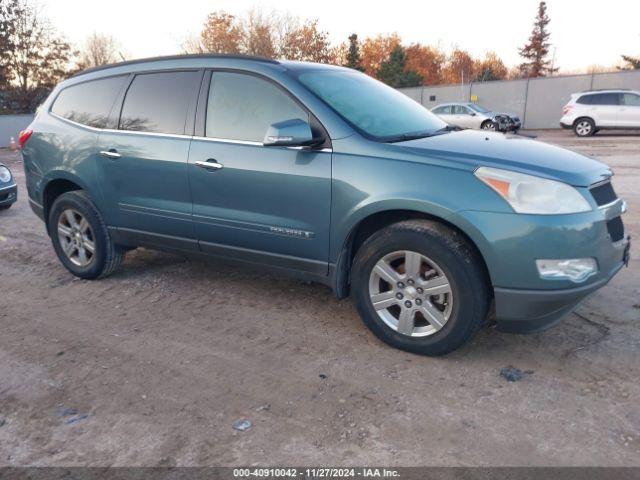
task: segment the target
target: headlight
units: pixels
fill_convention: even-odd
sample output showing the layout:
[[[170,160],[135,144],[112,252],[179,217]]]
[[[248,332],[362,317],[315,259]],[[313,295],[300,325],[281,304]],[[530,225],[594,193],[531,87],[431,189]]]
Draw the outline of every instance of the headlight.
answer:
[[[11,173],[8,168],[4,167],[5,166],[0,166],[0,182],[4,183],[8,183],[11,179]]]
[[[573,187],[564,183],[521,173],[488,167],[481,167],[476,170],[475,175],[504,198],[517,213],[530,214],[566,214],[590,211],[591,207],[585,198]]]

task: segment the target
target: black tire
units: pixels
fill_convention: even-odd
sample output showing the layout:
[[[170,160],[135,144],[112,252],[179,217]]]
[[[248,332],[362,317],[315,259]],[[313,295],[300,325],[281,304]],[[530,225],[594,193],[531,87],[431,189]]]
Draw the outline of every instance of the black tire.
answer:
[[[573,128],[575,135],[579,137],[588,137],[592,136],[596,133],[596,129],[595,122],[590,118],[586,117],[582,117],[577,119],[574,123]]]
[[[499,131],[499,128],[497,123],[490,120],[485,120],[481,125],[481,129],[484,130],[495,131]],[[493,128],[490,128],[491,125],[493,125]]]
[[[9,209],[13,204],[6,204],[8,205],[4,205],[0,206],[0,211]]]
[[[426,220],[409,220],[393,224],[377,232],[367,239],[357,252],[352,270],[352,291],[357,308],[364,322],[379,339],[394,347],[415,353],[432,356],[442,355],[453,351],[472,339],[485,321],[490,307],[491,295],[490,287],[482,260],[473,248],[461,234],[438,222]],[[439,265],[449,280],[454,300],[449,318],[442,328],[429,336],[417,337],[402,334],[388,326],[378,315],[370,299],[369,290],[369,277],[378,260],[388,254],[399,250],[411,250],[431,259]]]
[[[82,191],[72,191],[60,195],[55,201],[51,207],[48,220],[48,226],[53,246],[60,261],[73,275],[85,279],[94,279],[106,277],[115,271],[122,264],[126,251],[114,243],[104,222],[98,210],[86,193]],[[66,209],[73,209],[82,215],[90,225],[94,237],[95,251],[88,265],[84,266],[75,265],[63,251],[58,234],[58,220]]]

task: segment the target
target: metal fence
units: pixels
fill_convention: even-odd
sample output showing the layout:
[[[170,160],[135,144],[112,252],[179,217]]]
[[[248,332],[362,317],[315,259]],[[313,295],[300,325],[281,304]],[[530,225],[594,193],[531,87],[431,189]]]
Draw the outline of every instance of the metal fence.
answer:
[[[10,147],[11,137],[17,142],[19,132],[28,126],[33,119],[34,115],[32,114],[20,114],[16,115],[0,115],[0,148]]]
[[[400,89],[405,94],[430,109],[441,103],[474,101],[483,106],[492,110],[518,114],[522,120],[524,128],[559,128],[562,107],[569,101],[572,93],[594,89],[623,88],[640,90],[640,70],[631,70],[618,72],[560,76],[519,80],[499,81],[454,85],[430,86]]]

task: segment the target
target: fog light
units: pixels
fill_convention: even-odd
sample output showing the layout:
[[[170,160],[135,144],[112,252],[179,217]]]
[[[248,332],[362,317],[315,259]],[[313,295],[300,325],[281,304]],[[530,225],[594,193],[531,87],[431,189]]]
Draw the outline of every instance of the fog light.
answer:
[[[581,258],[579,259],[548,259],[536,260],[537,268],[541,278],[546,279],[565,280],[569,280],[576,283],[581,283],[598,272],[597,261],[593,258]]]

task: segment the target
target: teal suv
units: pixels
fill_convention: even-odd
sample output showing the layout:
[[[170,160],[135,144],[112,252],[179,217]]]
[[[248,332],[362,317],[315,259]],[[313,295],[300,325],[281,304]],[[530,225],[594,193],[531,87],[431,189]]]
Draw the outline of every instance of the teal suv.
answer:
[[[610,169],[585,156],[518,136],[454,129],[409,98],[359,72],[340,67],[246,57],[203,55],[138,60],[85,71],[57,85],[21,139],[30,206],[44,222],[59,260],[72,274],[85,279],[104,277],[120,266],[127,251],[139,246],[249,262],[329,285],[340,299],[351,294],[366,325],[382,340],[404,350],[431,355],[444,354],[467,342],[490,317],[500,329],[515,332],[537,331],[555,323],[589,294],[604,286],[628,260],[629,242],[621,218],[626,206],[612,189]]]

